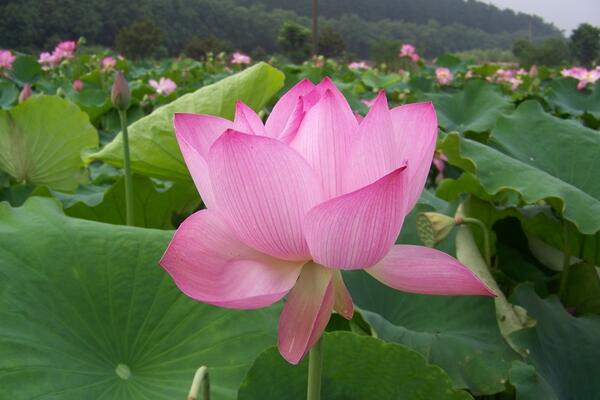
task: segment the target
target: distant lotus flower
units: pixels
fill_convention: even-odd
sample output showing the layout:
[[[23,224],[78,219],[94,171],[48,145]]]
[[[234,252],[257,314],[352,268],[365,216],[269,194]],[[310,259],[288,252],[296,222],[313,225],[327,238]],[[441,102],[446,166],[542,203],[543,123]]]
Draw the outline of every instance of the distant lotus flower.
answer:
[[[61,62],[62,58],[60,58],[57,54],[46,52],[42,52],[39,57],[38,62],[42,65],[42,69],[47,70],[58,65]]]
[[[116,64],[116,60],[115,58],[111,56],[106,56],[108,57],[104,57],[101,62],[102,68],[105,71],[109,71],[115,68]]]
[[[444,177],[444,175],[445,165],[448,160],[446,156],[446,155],[439,151],[435,151],[434,156],[432,163],[435,167],[437,169],[438,173],[436,176],[435,180],[438,184]]]
[[[232,54],[231,63],[234,64],[250,64],[251,60],[251,57],[243,53],[239,52],[235,52]]]
[[[474,72],[472,70],[468,70],[465,74],[465,79],[470,79],[474,77]]]
[[[77,45],[75,41],[63,41],[56,46],[55,50],[55,54],[59,56],[64,59],[65,58],[72,58],[74,55],[75,50]]]
[[[82,90],[84,86],[84,82],[78,79],[73,81],[72,86],[73,90],[78,91],[78,92]]]
[[[510,69],[506,70],[502,69],[498,69],[495,74],[496,82],[505,82],[510,84],[513,91],[517,89],[523,82],[523,80],[519,78],[525,75],[528,75],[528,72],[523,69],[517,70]]]
[[[12,53],[10,50],[0,50],[0,69],[4,69],[8,70],[12,69],[13,62],[17,59],[16,58]]]
[[[279,351],[288,362],[296,364],[319,339],[333,310],[349,320],[353,314],[352,300],[341,275],[341,270],[363,269],[381,282],[399,290],[436,295],[494,295],[468,268],[444,252],[420,246],[394,244],[406,215],[418,201],[430,169],[437,137],[437,119],[432,103],[416,103],[388,109],[385,93],[381,92],[365,118],[359,123],[341,92],[327,77],[316,86],[307,80],[302,81],[281,97],[264,124],[256,113],[243,103],[237,102],[234,122],[216,116],[178,113],[174,118],[175,133],[183,156],[207,209],[196,212],[180,225],[160,262],[183,292],[196,300],[226,308],[253,309],[267,306],[287,296],[279,322]]]
[[[362,103],[368,107],[370,108],[374,105],[377,100],[377,97],[372,98],[374,99],[369,100],[365,99],[361,99],[361,103]]]
[[[417,62],[420,58],[420,57],[416,52],[416,48],[411,44],[403,44],[401,48],[399,56],[402,57],[406,57],[410,58],[413,62]]]
[[[571,77],[579,80],[579,79],[583,78],[586,73],[587,73],[587,69],[582,67],[573,67],[569,69],[565,69],[561,70],[561,75],[565,77]]]
[[[437,82],[441,85],[446,85],[450,83],[453,79],[453,75],[451,71],[447,68],[445,67],[439,67],[435,70]]]
[[[152,78],[149,82],[150,86],[152,86],[158,94],[167,96],[176,90],[177,86],[174,81],[168,78],[161,77],[158,82]]]
[[[578,90],[582,90],[586,88],[588,84],[594,84],[600,77],[600,67],[596,67],[596,69],[591,70],[581,67],[574,67],[570,69],[564,69],[561,71],[561,75],[567,77],[571,77],[579,81],[577,87]]]
[[[368,69],[369,67],[369,65],[364,61],[354,61],[347,66],[349,67],[347,68],[356,70],[359,69]]]

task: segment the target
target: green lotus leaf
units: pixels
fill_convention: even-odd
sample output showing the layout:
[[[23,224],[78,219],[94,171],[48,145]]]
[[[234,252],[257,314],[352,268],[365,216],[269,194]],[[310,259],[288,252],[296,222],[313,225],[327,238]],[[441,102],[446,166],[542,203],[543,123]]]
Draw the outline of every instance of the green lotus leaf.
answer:
[[[8,173],[18,182],[49,186],[52,190],[73,191],[82,180],[84,170],[81,155],[85,150],[98,147],[98,136],[96,130],[90,123],[88,115],[71,102],[55,96],[37,95],[8,110],[0,110],[0,169]]]
[[[426,360],[418,353],[405,347],[367,336],[361,336],[348,332],[340,331],[323,335],[323,355],[322,398],[329,400],[415,399],[458,400],[473,399],[467,392],[452,389],[450,379],[440,368],[427,364]],[[262,353],[256,360],[241,385],[239,391],[238,400],[254,400],[275,399],[298,400],[306,399],[307,374],[308,366],[307,357],[297,366],[290,365],[282,358],[276,348],[271,348]]]
[[[488,132],[493,128],[499,116],[512,110],[512,103],[508,98],[500,94],[494,86],[481,80],[468,80],[463,90],[452,93],[431,93],[426,96],[433,102],[437,113],[439,125],[447,131],[470,132]]]
[[[32,197],[21,208],[10,208],[7,203],[0,204],[0,333],[0,379],[1,397],[14,400],[37,399],[81,400],[103,398],[117,400],[159,399],[169,400],[186,398],[196,369],[205,364],[209,369],[213,400],[234,400],[239,384],[257,355],[275,342],[279,306],[253,311],[237,311],[209,306],[189,299],[176,288],[171,279],[157,264],[173,232],[106,224],[66,217],[55,200]]]
[[[513,115],[500,118],[490,137],[489,146],[461,137],[456,134],[449,134],[440,146],[451,163],[476,176],[482,189],[490,196],[495,196],[501,193],[512,193],[518,195],[520,205],[535,204],[544,200],[566,219],[572,222],[582,234],[593,234],[600,231],[600,180],[595,178],[596,173],[600,168],[600,132],[584,127],[577,122],[559,119],[544,112],[540,104],[535,101],[527,101],[522,103]]]

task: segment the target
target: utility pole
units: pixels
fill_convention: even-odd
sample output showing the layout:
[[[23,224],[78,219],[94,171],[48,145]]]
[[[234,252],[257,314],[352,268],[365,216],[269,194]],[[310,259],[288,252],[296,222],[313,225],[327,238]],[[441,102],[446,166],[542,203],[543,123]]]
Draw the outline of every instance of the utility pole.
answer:
[[[318,0],[312,0],[312,54],[317,56],[318,52],[318,27],[317,22],[318,24]]]

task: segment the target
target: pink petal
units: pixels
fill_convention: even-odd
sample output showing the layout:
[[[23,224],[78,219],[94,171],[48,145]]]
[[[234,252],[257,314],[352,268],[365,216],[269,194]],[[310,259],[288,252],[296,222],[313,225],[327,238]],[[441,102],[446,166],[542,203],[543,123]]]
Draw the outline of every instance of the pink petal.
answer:
[[[315,85],[307,79],[304,79],[295,85],[295,86],[285,93],[275,105],[265,124],[265,128],[268,136],[275,137],[279,137],[286,126],[290,117],[296,107],[299,98],[310,92],[314,89]]]
[[[350,293],[345,285],[340,271],[334,271],[333,275],[334,297],[334,310],[348,320],[352,319],[354,310],[353,307],[353,302]]]
[[[231,128],[232,122],[216,116],[182,113],[176,113],[174,116],[174,128],[179,146],[186,164],[201,197],[207,208],[214,208],[216,204],[205,158],[211,145],[225,130]]]
[[[161,260],[160,264],[171,276],[180,290],[193,299],[222,307],[245,309],[264,307],[281,299],[294,285],[300,273],[302,264],[279,260],[257,252],[236,239],[232,230],[218,213],[212,210],[202,210],[188,217],[179,227]]]
[[[282,311],[279,322],[279,332],[278,347],[281,354],[287,361],[293,364],[297,364],[311,347],[315,344],[327,325],[333,308],[334,300],[333,285],[331,281],[333,271],[313,263],[309,263],[303,266],[299,279],[289,295]]]
[[[289,145],[302,155],[319,175],[327,198],[333,197],[342,194],[342,178],[345,164],[349,154],[351,141],[355,138],[358,128],[358,124],[346,101],[341,102],[335,93],[328,89],[321,99],[306,114],[293,141]]]
[[[266,135],[264,126],[262,121],[256,112],[242,102],[237,100],[236,105],[235,116],[234,120],[233,127],[236,131],[264,136]]]
[[[391,287],[402,291],[433,295],[474,295],[495,296],[494,292],[489,288],[475,275],[469,269],[454,258],[438,250],[426,247],[410,245],[395,245],[386,257],[379,263],[366,271],[383,283]]]
[[[436,143],[438,127],[435,110],[431,102],[409,104],[391,109],[391,117],[393,122],[396,142],[396,147],[400,152],[398,156],[399,160],[407,160],[409,179],[409,187],[407,211],[413,208],[420,196],[431,166]]]
[[[403,166],[370,185],[356,191],[329,200],[311,209],[306,216],[304,230],[306,239],[315,262],[327,267],[345,269],[369,268],[381,260],[389,251],[399,234],[405,214],[405,195],[407,188],[407,176]]]
[[[351,192],[374,182],[407,162],[399,158],[400,151],[395,147],[393,126],[384,90],[378,96],[374,99],[374,103],[366,117],[360,123],[358,136],[352,147],[350,156],[347,162],[346,172],[344,176],[344,192]]]
[[[322,190],[315,173],[301,156],[283,143],[275,139],[261,136],[249,135],[230,130],[224,133],[215,143],[211,149],[208,159],[208,163],[212,185],[219,208],[225,215],[238,236],[243,242],[260,251],[285,260],[310,260],[310,254],[302,230],[302,222],[307,211],[323,200]]]
[[[279,140],[285,143],[289,143],[295,138],[302,121],[305,115],[304,106],[304,102],[301,96],[297,101],[296,105],[291,114],[283,130],[278,137]]]

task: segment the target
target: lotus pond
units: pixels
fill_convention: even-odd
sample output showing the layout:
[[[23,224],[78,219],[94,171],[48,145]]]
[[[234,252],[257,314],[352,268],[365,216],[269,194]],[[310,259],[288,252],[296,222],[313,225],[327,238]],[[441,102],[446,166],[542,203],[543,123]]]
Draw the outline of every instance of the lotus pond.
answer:
[[[322,399],[445,399],[590,400],[599,398],[600,326],[600,83],[583,85],[571,74],[540,66],[528,72],[497,65],[470,65],[448,54],[428,63],[419,60],[400,72],[359,63],[349,66],[320,58],[299,65],[259,62],[252,65],[221,58],[200,62],[189,59],[170,59],[159,62],[135,62],[102,54],[72,55],[62,60],[39,63],[37,56],[17,53],[10,68],[0,69],[0,399],[186,399],[197,369],[207,366],[211,400],[305,399],[309,377],[309,350],[316,342],[322,362],[321,395]],[[412,203],[385,191],[350,199],[356,189],[374,181],[369,175],[383,152],[364,165],[346,167],[353,180],[346,189],[323,194],[319,200],[345,198],[326,217],[306,217],[306,242],[288,243],[285,229],[294,227],[293,213],[277,215],[281,203],[312,207],[317,190],[305,191],[292,187],[298,175],[284,175],[296,161],[284,139],[253,139],[252,151],[267,146],[264,154],[253,159],[232,142],[211,144],[210,152],[230,152],[228,164],[185,147],[193,139],[177,140],[173,122],[175,113],[215,115],[233,122],[233,130],[268,130],[275,103],[299,83],[330,85],[314,107],[343,93],[358,127],[374,122],[369,112],[386,99],[392,114],[398,105],[431,102],[437,118],[430,154]],[[290,251],[294,243],[310,247],[310,258],[336,269],[321,294],[330,301],[325,318],[312,321],[306,337],[293,336],[286,353],[281,331],[295,330],[305,308],[284,311],[303,297],[259,275],[255,266],[211,273],[212,259],[233,259],[246,248],[282,258],[280,271],[293,271],[281,279],[312,286],[290,266],[307,250]],[[435,247],[464,270],[459,278],[452,275],[456,269],[421,276],[416,262],[413,281],[395,289],[374,271],[378,236],[395,219],[403,230],[384,232],[390,245]],[[224,233],[218,229],[186,233],[184,245],[168,244],[193,215],[208,215],[218,202],[236,210],[240,223],[232,228],[242,244],[220,247],[218,256],[203,248]],[[110,100],[115,70],[124,71],[131,97],[124,108],[132,173],[129,208],[120,113]],[[310,122],[309,91],[305,92],[303,123],[325,131],[323,119]],[[324,165],[338,156],[311,159],[310,144],[300,147],[290,144],[309,161]],[[403,153],[410,172],[418,145]],[[215,195],[203,187],[210,166]],[[419,131],[425,117],[416,113],[410,128]],[[234,186],[227,172],[236,166],[241,172]],[[386,209],[398,202],[405,205],[401,216]],[[244,304],[231,297],[235,291],[253,298]],[[203,278],[218,285],[220,294],[204,288]],[[251,223],[244,218],[257,210],[264,216]],[[265,220],[274,224],[267,233],[260,229]],[[347,227],[352,218],[368,227]],[[414,191],[410,183],[397,183],[406,192]],[[255,173],[267,163],[273,173]],[[314,275],[334,270],[317,266]],[[287,115],[279,130],[292,125]],[[335,241],[347,236],[352,246]],[[261,287],[271,289],[268,302]],[[368,140],[360,154],[370,152]],[[347,253],[331,255],[341,247]]]

